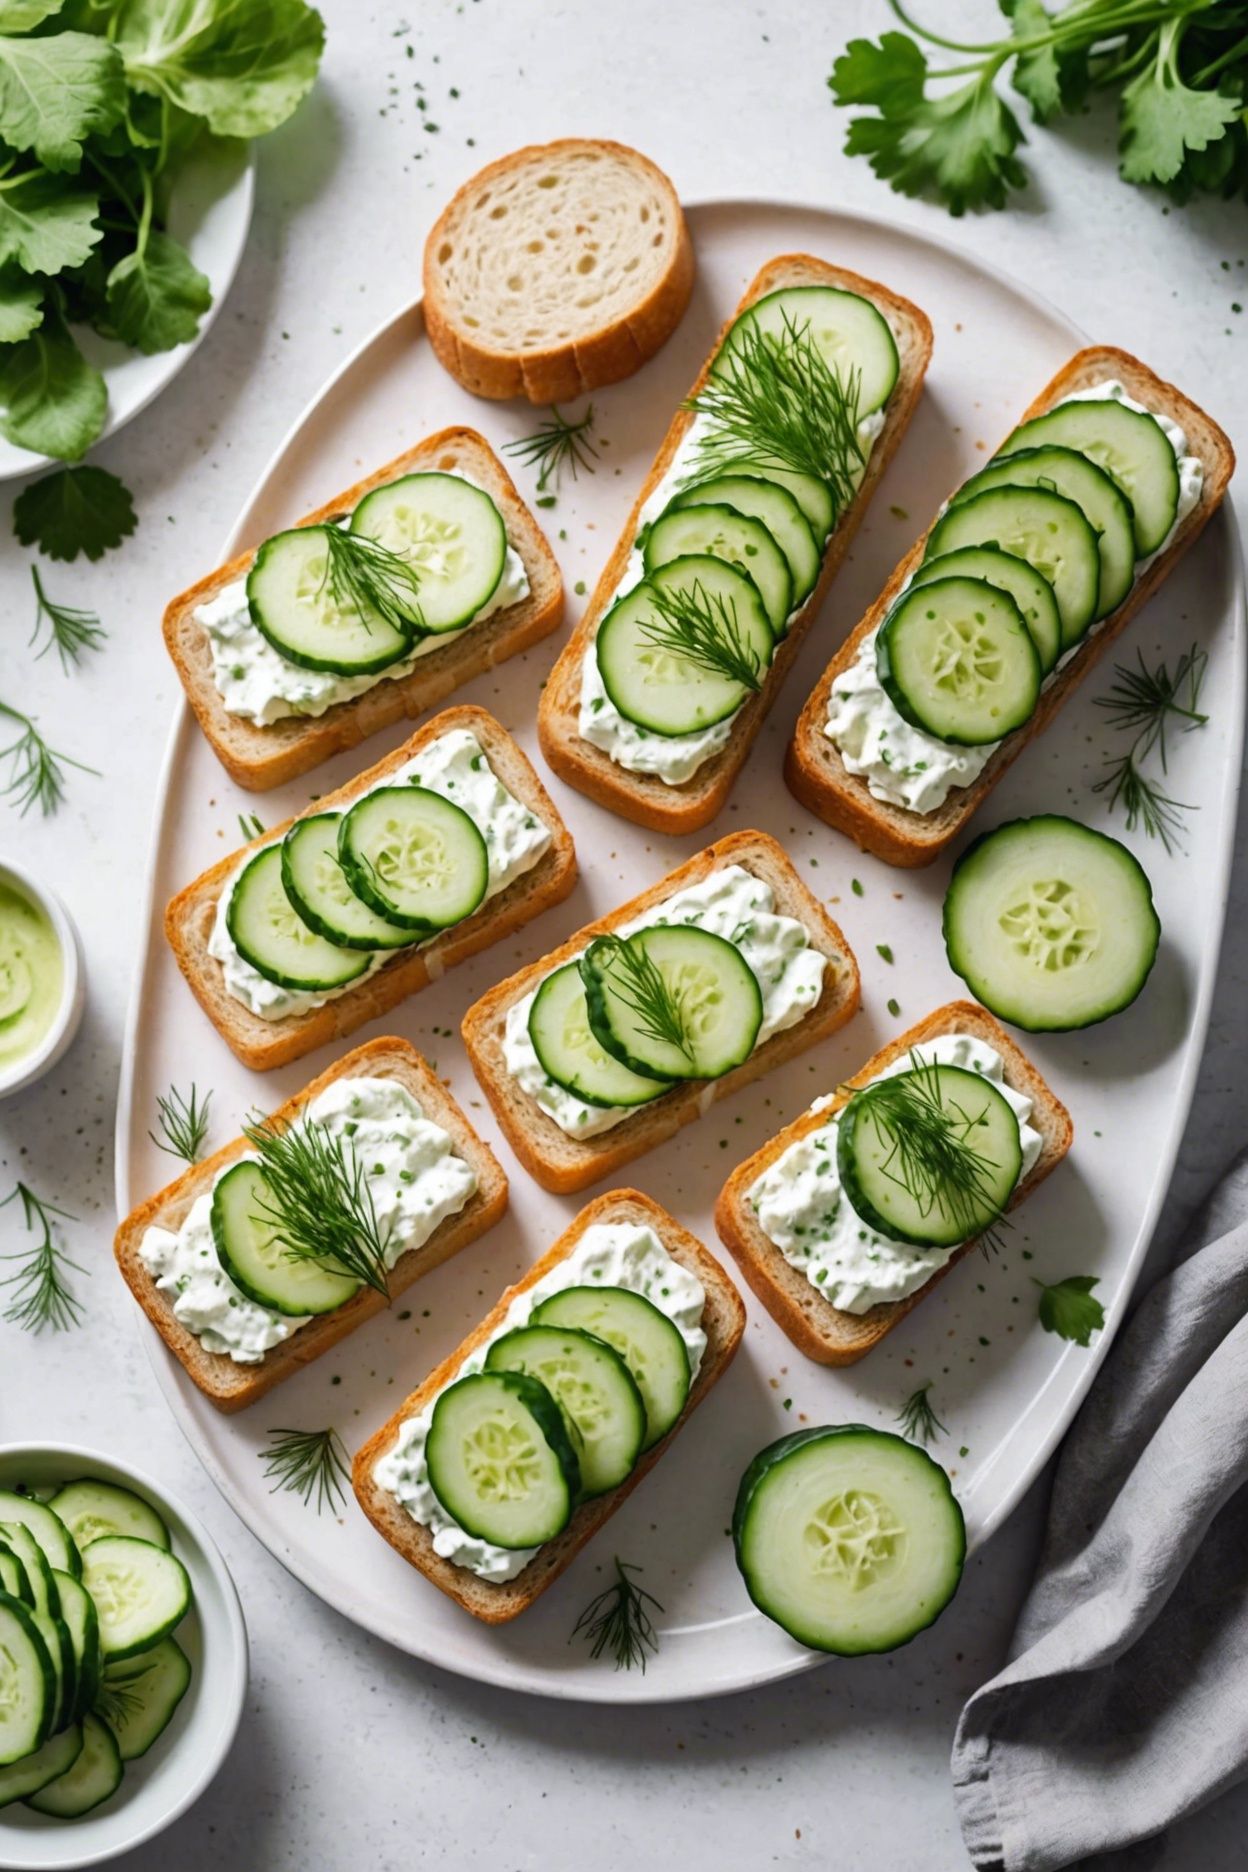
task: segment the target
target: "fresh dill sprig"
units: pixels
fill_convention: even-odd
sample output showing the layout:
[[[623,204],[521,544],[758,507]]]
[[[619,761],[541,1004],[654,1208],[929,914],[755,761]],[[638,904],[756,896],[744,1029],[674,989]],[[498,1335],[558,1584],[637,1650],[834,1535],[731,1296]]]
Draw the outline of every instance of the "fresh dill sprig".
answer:
[[[389,1230],[383,1235],[364,1168],[343,1135],[333,1136],[321,1125],[304,1120],[283,1130],[266,1120],[244,1125],[244,1134],[261,1161],[267,1199],[259,1202],[260,1217],[274,1226],[290,1259],[310,1261],[333,1272],[351,1275],[388,1299],[386,1252]]]
[[[929,1394],[933,1381],[929,1380],[914,1391],[897,1414],[895,1421],[901,1426],[903,1435],[910,1440],[921,1442],[925,1447],[933,1442],[938,1434],[948,1434],[947,1428],[938,1417],[930,1401]]]
[[[243,839],[250,842],[262,835],[266,829],[263,823],[256,814],[247,814],[239,813],[238,822]]]
[[[1127,752],[1107,759],[1105,775],[1093,785],[1093,792],[1106,794],[1110,808],[1123,807],[1129,832],[1140,826],[1148,837],[1157,838],[1168,855],[1181,848],[1182,815],[1196,807],[1176,799],[1144,771],[1143,763],[1155,749],[1164,775],[1168,770],[1167,728],[1173,721],[1184,734],[1204,726],[1210,717],[1198,707],[1207,665],[1207,652],[1194,644],[1179,658],[1172,672],[1164,660],[1151,671],[1139,652],[1138,669],[1116,664],[1114,682],[1106,695],[1095,699],[1095,705],[1106,711],[1115,727],[1133,735]]]
[[[99,1716],[105,1723],[114,1728],[122,1726],[143,1708],[144,1698],[137,1686],[155,1667],[150,1659],[145,1662],[140,1661],[140,1668],[130,1668],[124,1678],[109,1679],[106,1675],[102,1680],[93,1705],[93,1713]]]
[[[1136,762],[1134,750],[1129,750],[1125,755],[1109,760],[1104,777],[1093,785],[1092,792],[1106,795],[1111,810],[1121,805],[1125,813],[1128,832],[1141,825],[1147,837],[1156,837],[1169,855],[1181,849],[1182,814],[1196,809],[1192,804],[1179,801],[1167,794],[1161,785],[1142,772]]]
[[[612,989],[637,1018],[639,1031],[645,1036],[671,1046],[692,1062],[692,1054],[685,1013],[681,1000],[673,991],[659,967],[643,948],[613,934],[605,934],[595,939],[587,953],[587,960],[596,951],[607,959],[596,964],[610,971]]]
[[[44,816],[54,814],[64,799],[66,782],[63,767],[70,766],[82,772],[98,775],[98,771],[52,748],[40,733],[34,720],[6,702],[0,701],[0,715],[18,724],[21,730],[18,738],[0,750],[0,761],[8,760],[10,764],[7,782],[0,790],[0,797],[11,798],[23,817],[35,804]]]
[[[765,468],[778,465],[825,481],[832,493],[834,526],[853,495],[866,458],[858,433],[862,373],[852,370],[843,377],[831,369],[807,323],[799,326],[786,315],[780,332],[766,332],[748,319],[720,351],[706,385],[683,406],[709,419],[694,455],[698,480],[738,464]]]
[[[539,496],[547,493],[558,489],[564,468],[569,468],[574,481],[582,468],[592,475],[599,452],[590,439],[594,423],[594,407],[591,403],[580,418],[570,419],[563,416],[557,407],[552,405],[550,418],[543,422],[534,433],[504,444],[504,453],[513,454],[527,466],[541,465],[536,487]]]
[[[326,545],[326,567],[320,590],[327,588],[337,609],[357,615],[367,631],[370,617],[377,617],[402,635],[410,638],[424,633],[424,621],[418,598],[420,580],[417,568],[403,556],[368,536],[331,525],[319,529]]]
[[[272,1445],[270,1450],[257,1452],[264,1464],[265,1477],[272,1482],[271,1493],[283,1490],[294,1492],[308,1505],[315,1501],[317,1515],[327,1506],[333,1511],[345,1503],[345,1485],[350,1473],[349,1458],[336,1430],[330,1427],[319,1432],[285,1428],[270,1429],[267,1433]]]
[[[26,1230],[40,1237],[31,1248],[0,1256],[0,1260],[20,1263],[14,1273],[0,1280],[0,1290],[11,1288],[15,1291],[2,1317],[26,1331],[38,1333],[46,1327],[54,1331],[66,1331],[81,1324],[83,1307],[66,1282],[66,1269],[81,1273],[87,1271],[68,1257],[55,1239],[54,1219],[75,1220],[67,1211],[40,1200],[28,1186],[20,1181],[0,1205],[1,1209],[20,1199]]]
[[[31,565],[31,574],[37,601],[35,621],[29,644],[35,646],[46,622],[50,633],[35,657],[39,660],[55,647],[64,673],[68,673],[85,651],[99,651],[108,635],[95,614],[56,603],[46,595],[37,566]]]
[[[697,579],[687,589],[654,587],[650,602],[655,616],[641,625],[639,633],[644,640],[710,674],[722,676],[755,693],[761,689],[761,659],[740,628],[735,599],[707,592]]]
[[[193,1082],[188,1098],[172,1085],[166,1095],[157,1097],[159,1137],[153,1130],[147,1134],[157,1148],[190,1164],[197,1163],[207,1135],[210,1122],[209,1111],[212,1094],[209,1090],[201,1098]]]
[[[591,1643],[590,1656],[595,1660],[608,1650],[614,1659],[616,1669],[639,1666],[644,1675],[648,1652],[658,1653],[658,1640],[650,1610],[661,1613],[665,1608],[654,1596],[637,1585],[629,1575],[644,1570],[636,1564],[623,1562],[615,1556],[616,1580],[593,1598],[578,1618],[568,1642],[580,1635]]]
[[[943,1099],[938,1065],[925,1063],[913,1052],[910,1070],[855,1091],[854,1100],[860,1103],[861,1121],[872,1123],[884,1151],[879,1171],[912,1199],[922,1218],[942,1209],[962,1232],[962,1240],[980,1234],[985,1250],[999,1247],[997,1227],[1003,1217],[993,1195],[990,1173],[997,1166],[977,1145],[972,1135],[981,1118]]]

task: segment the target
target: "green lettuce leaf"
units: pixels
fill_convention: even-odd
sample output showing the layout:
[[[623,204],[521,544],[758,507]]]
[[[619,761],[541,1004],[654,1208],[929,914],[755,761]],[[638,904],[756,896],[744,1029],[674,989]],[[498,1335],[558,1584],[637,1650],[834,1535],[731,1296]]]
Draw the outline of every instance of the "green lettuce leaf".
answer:
[[[143,248],[126,255],[112,269],[107,280],[106,295],[109,320],[117,337],[147,354],[168,350],[195,337],[200,318],[212,304],[212,289],[206,276],[195,268],[184,248],[168,235],[152,229]]]
[[[53,275],[84,262],[103,234],[96,222],[99,204],[96,195],[71,182],[39,170],[0,192],[0,264],[11,260],[27,272]]]
[[[90,134],[107,131],[121,118],[125,105],[124,66],[119,52],[103,38],[71,31],[37,38],[0,37],[0,137],[10,148],[23,152],[31,149],[48,170],[76,172],[81,164],[83,142]]]
[[[141,91],[163,94],[179,107],[204,119],[218,135],[248,138],[268,133],[289,118],[314,82],[325,38],[322,17],[302,0],[121,0],[112,23],[113,40],[123,56],[128,82]]]
[[[131,493],[116,476],[94,465],[60,469],[25,487],[13,504],[14,531],[23,545],[36,546],[49,558],[71,562],[81,551],[93,563],[135,531],[137,521]]]
[[[103,377],[84,357],[66,326],[59,307],[49,303],[40,327],[19,343],[0,347],[0,432],[14,445],[65,460],[78,460],[101,433],[106,415],[107,393]]]
[[[43,303],[45,288],[43,282],[26,278],[11,267],[0,268],[0,344],[15,343],[26,337],[39,326],[43,317]]]

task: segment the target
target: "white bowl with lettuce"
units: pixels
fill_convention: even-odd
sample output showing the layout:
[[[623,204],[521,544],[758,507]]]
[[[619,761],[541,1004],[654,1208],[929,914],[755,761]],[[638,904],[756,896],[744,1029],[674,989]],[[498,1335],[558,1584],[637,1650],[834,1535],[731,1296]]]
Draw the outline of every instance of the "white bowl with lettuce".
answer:
[[[284,123],[313,85],[323,44],[323,22],[305,0],[259,0],[245,9],[232,0],[142,0],[0,0],[0,313],[0,480],[32,473],[54,461],[74,462],[146,406],[186,363],[222,304],[241,259],[251,221],[255,167],[251,141]]]

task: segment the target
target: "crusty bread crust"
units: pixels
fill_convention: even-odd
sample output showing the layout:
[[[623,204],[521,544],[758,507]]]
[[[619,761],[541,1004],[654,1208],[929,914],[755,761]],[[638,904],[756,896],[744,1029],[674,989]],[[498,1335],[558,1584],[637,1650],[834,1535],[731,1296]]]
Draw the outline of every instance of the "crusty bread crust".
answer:
[[[497,455],[474,429],[455,427],[437,432],[291,524],[318,525],[348,515],[368,492],[411,472],[462,469],[485,489],[502,512],[509,540],[524,564],[530,586],[530,596],[501,610],[422,658],[405,678],[380,680],[360,696],[334,705],[318,718],[287,717],[263,727],[228,713],[214,681],[209,640],[194,611],[249,570],[256,548],[247,549],[171,601],[164,614],[164,638],[202,732],[231,777],[246,790],[265,791],[306,773],[334,754],[354,747],[382,729],[425,712],[466,682],[542,640],[561,624],[564,600],[562,576],[552,551]]]
[[[747,1199],[749,1189],[792,1143],[827,1125],[829,1113],[845,1105],[849,1090],[836,1088],[832,1107],[800,1116],[740,1165],[725,1184],[716,1203],[715,1226],[751,1288],[790,1340],[809,1358],[824,1365],[851,1365],[866,1355],[978,1244],[974,1239],[958,1248],[921,1288],[901,1301],[877,1304],[858,1316],[832,1306],[799,1269],[793,1267],[761,1229]],[[977,1003],[962,1001],[944,1005],[879,1051],[844,1084],[848,1089],[865,1084],[910,1049],[939,1035],[965,1032],[986,1041],[1004,1058],[1006,1084],[1033,1100],[1032,1125],[1042,1134],[1043,1146],[1035,1166],[1015,1190],[1010,1207],[1024,1200],[1067,1154],[1074,1134],[1069,1113],[1000,1024]]]
[[[172,899],[165,912],[165,931],[176,960],[199,1003],[235,1054],[252,1069],[265,1072],[289,1063],[324,1044],[347,1037],[368,1021],[381,1016],[458,964],[514,932],[568,896],[577,881],[577,861],[571,837],[526,756],[494,717],[476,705],[459,705],[433,718],[388,756],[340,788],[311,802],[296,819],[342,807],[414,757],[426,744],[455,729],[467,729],[477,737],[497,777],[552,831],[552,842],[538,862],[461,923],[419,950],[400,951],[378,971],[319,1008],[269,1021],[254,1014],[226,990],[222,965],[209,954],[208,946],[222,889],[246,855],[278,840],[296,820],[285,821],[214,865]]]
[[[610,914],[584,927],[558,948],[504,981],[467,1009],[461,1030],[472,1067],[510,1144],[522,1164],[544,1188],[559,1193],[575,1193],[612,1174],[707,1112],[712,1104],[798,1054],[847,1023],[861,1002],[858,965],[842,932],[801,881],[783,849],[768,834],[743,830],[715,843]],[[773,1035],[741,1065],[714,1082],[682,1084],[600,1136],[583,1140],[568,1136],[516,1083],[505,1065],[503,1042],[507,1012],[558,966],[580,954],[597,934],[612,930],[721,868],[738,863],[772,887],[776,911],[802,921],[814,947],[829,959],[819,1000],[797,1024]]]
[[[695,414],[684,408],[675,415],[585,611],[557,659],[539,705],[539,738],[548,763],[561,779],[620,816],[656,831],[680,834],[700,830],[721,811],[782,684],[851,545],[864,514],[917,406],[932,348],[932,329],[926,315],[916,306],[875,282],[810,255],[779,255],[760,270],[722,330],[690,394],[695,396],[706,383],[714,357],[736,317],[757,299],[784,286],[829,284],[865,295],[891,320],[899,348],[900,373],[859,489],[825,546],[819,581],[792,622],[771,663],[761,691],[746,702],[735,720],[731,741],[681,785],[671,787],[657,776],[632,773],[579,735],[582,664],[623,575],[637,533],[641,509],[669,467]]]
[[[520,149],[484,167],[458,189],[430,231],[423,253],[424,320],[434,352],[448,372],[472,394],[498,400],[524,396],[534,405],[558,403],[628,377],[660,349],[682,318],[691,294],[695,269],[694,254],[680,202],[668,177],[651,160],[626,145],[602,139],[568,138]],[[539,350],[512,351],[487,345],[463,321],[462,310],[448,286],[441,257],[444,243],[457,238],[461,221],[483,186],[516,173],[537,159],[557,169],[562,161],[582,159],[592,153],[640,172],[664,202],[673,235],[665,266],[624,314],[567,341],[554,337]]]
[[[1011,764],[1048,725],[1073,690],[1110,647],[1202,531],[1222,501],[1234,467],[1234,449],[1224,432],[1192,401],[1129,354],[1114,347],[1098,346],[1079,351],[1032,402],[1019,423],[1040,415],[1069,394],[1111,375],[1120,378],[1131,396],[1173,418],[1187,432],[1188,449],[1202,460],[1205,477],[1200,499],[1182,523],[1170,545],[1138,579],[1120,606],[1083,641],[1073,659],[1042,694],[1030,721],[1006,737],[972,785],[954,790],[939,810],[923,815],[873,798],[865,779],[848,773],[837,749],[824,732],[832,684],[854,661],[863,638],[880,623],[925,550],[926,533],[899,563],[880,595],[834,657],[802,709],[786,755],[785,778],[792,793],[810,811],[889,864],[910,868],[930,863],[957,836]]]
[[[178,1230],[197,1198],[208,1190],[222,1171],[251,1148],[241,1136],[185,1172],[130,1213],[115,1233],[114,1254],[126,1283],[164,1341],[202,1393],[224,1414],[243,1409],[386,1308],[386,1299],[365,1286],[336,1311],[313,1320],[254,1364],[238,1365],[226,1355],[210,1352],[175,1317],[170,1303],[144,1265],[138,1249],[149,1226]],[[388,1277],[391,1299],[474,1241],[500,1219],[508,1205],[508,1181],[499,1163],[422,1057],[403,1039],[383,1036],[351,1051],[276,1110],[272,1121],[284,1128],[327,1086],[349,1077],[393,1078],[409,1090],[426,1116],[450,1134],[456,1151],[476,1172],[478,1188],[461,1211],[445,1219],[421,1247],[403,1254]]]
[[[731,1362],[742,1337],[746,1318],[743,1302],[727,1273],[701,1243],[649,1197],[636,1190],[624,1189],[603,1194],[584,1208],[546,1254],[516,1284],[507,1289],[480,1325],[430,1374],[356,1454],[353,1466],[353,1488],[366,1516],[402,1557],[476,1618],[491,1624],[505,1623],[527,1609],[560,1574],[645,1477]],[[707,1295],[702,1324],[707,1336],[707,1350],[681,1416],[666,1436],[642,1457],[621,1487],[578,1507],[563,1532],[543,1547],[511,1582],[490,1583],[434,1553],[432,1535],[377,1483],[373,1473],[378,1460],[393,1447],[403,1421],[415,1415],[457,1374],[466,1357],[497,1328],[514,1299],[572,1253],[584,1232],[594,1224],[635,1222],[651,1226],[673,1258],[699,1278]]]

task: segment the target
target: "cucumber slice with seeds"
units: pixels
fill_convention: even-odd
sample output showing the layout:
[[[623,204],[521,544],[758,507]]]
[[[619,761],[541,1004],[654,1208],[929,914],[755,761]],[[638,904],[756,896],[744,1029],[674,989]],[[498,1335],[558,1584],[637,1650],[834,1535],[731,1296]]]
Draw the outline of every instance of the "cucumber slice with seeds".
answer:
[[[1056,666],[1061,650],[1061,621],[1051,585],[1025,560],[988,547],[967,547],[923,561],[912,577],[910,589],[948,577],[975,578],[1008,593],[1019,607],[1038,654],[1045,675]]]
[[[402,632],[375,611],[364,612],[336,602],[329,574],[328,527],[310,526],[285,531],[267,540],[257,551],[245,583],[252,622],[280,657],[297,666],[347,676],[379,674],[408,655],[419,632],[415,626]]]
[[[107,1727],[95,1716],[88,1714],[82,1722],[82,1748],[69,1769],[28,1798],[27,1804],[38,1812],[58,1818],[79,1818],[97,1808],[117,1790],[123,1777],[123,1767],[116,1743]]]
[[[951,506],[930,532],[925,550],[925,559],[968,546],[992,546],[1030,563],[1052,586],[1061,618],[1063,649],[1070,649],[1080,640],[1097,613],[1101,564],[1096,534],[1077,504],[1047,489],[1006,486],[987,490]]]
[[[1131,507],[1114,480],[1085,456],[1069,448],[1050,445],[1017,451],[1006,460],[996,461],[966,481],[955,497],[954,506],[982,491],[1004,485],[1045,487],[1077,503],[1097,535],[1100,574],[1097,618],[1109,615],[1123,601],[1134,581],[1135,548]]]
[[[760,983],[736,947],[724,938],[688,925],[655,925],[624,939],[596,939],[579,961],[591,1030],[604,1048],[635,1072],[665,1076],[673,1080],[718,1078],[743,1062],[753,1049],[764,1016]]]
[[[168,1530],[155,1508],[134,1492],[118,1485],[89,1478],[83,1478],[64,1485],[47,1504],[59,1516],[79,1551],[104,1534],[130,1534],[167,1548],[171,1545]]]
[[[855,372],[860,380],[858,411],[860,419],[884,404],[894,388],[900,368],[896,340],[886,320],[870,300],[852,292],[823,285],[781,288],[755,301],[735,320],[711,369],[722,368],[722,360],[740,345],[743,335],[752,329],[782,339],[789,330],[809,333],[832,373],[844,382]]]
[[[570,962],[546,977],[534,997],[528,1020],[529,1035],[543,1070],[553,1082],[588,1104],[603,1107],[632,1107],[652,1101],[670,1088],[670,1082],[638,1074],[604,1050],[590,1028],[584,987],[577,962]]]
[[[47,1736],[57,1709],[58,1685],[55,1669],[36,1622],[37,1614],[32,1608],[6,1594],[0,1594],[0,1767],[16,1762],[38,1750]]]
[[[654,639],[654,633],[666,628],[654,604],[656,591],[679,590],[703,598],[722,621],[757,683],[762,681],[773,654],[774,638],[758,588],[734,567],[709,556],[684,556],[658,569],[653,576],[634,587],[610,608],[595,637],[595,653],[607,696],[622,716],[648,732],[673,737],[702,731],[734,715],[753,691],[733,673],[703,664]]]
[[[1151,414],[1133,411],[1114,398],[1067,402],[1019,427],[999,452],[1007,457],[1021,450],[1054,444],[1084,454],[1115,481],[1131,505],[1136,555],[1144,558],[1159,549],[1174,523],[1180,494],[1180,478],[1175,452],[1164,430]]]
[[[702,505],[721,505],[762,522],[788,561],[792,582],[792,607],[800,607],[818,580],[821,556],[816,537],[798,501],[780,483],[755,472],[748,474],[721,474],[695,483],[674,496],[666,511],[679,511]]]
[[[641,1394],[626,1364],[610,1345],[580,1330],[544,1324],[531,1324],[503,1334],[490,1345],[485,1364],[486,1372],[520,1372],[543,1384],[559,1408],[577,1456],[583,1499],[600,1495],[620,1485],[632,1471],[642,1447],[646,1429],[646,1413]]]
[[[792,604],[792,579],[787,560],[762,522],[724,505],[707,504],[667,511],[647,531],[643,555],[646,572],[651,574],[673,560],[694,555],[715,557],[735,567],[753,581],[762,599],[774,636],[782,636]]]
[[[354,510],[350,524],[352,533],[363,533],[402,556],[417,569],[422,626],[427,633],[442,634],[464,628],[489,604],[504,574],[508,541],[503,516],[489,495],[460,476],[438,472],[408,475],[365,496]]]
[[[483,902],[489,882],[488,854],[484,838],[470,815],[434,791],[410,785],[378,788],[358,799],[341,818],[338,853],[351,890],[380,916],[419,935],[429,935],[464,921]]]
[[[558,1407],[544,1386],[529,1376],[512,1372],[484,1372],[456,1380],[436,1400],[425,1449],[430,1484],[444,1510],[470,1535],[507,1550],[534,1548],[557,1536],[567,1524],[580,1487],[579,1465]]]
[[[877,673],[882,687],[903,719],[946,744],[975,746],[995,743],[1029,719],[1039,698],[1042,678],[1040,659],[1019,607],[1008,593],[979,580],[953,577],[911,588],[901,597],[877,634],[875,646]]]
[[[646,1417],[646,1433],[642,1448],[649,1449],[669,1431],[683,1412],[691,1386],[690,1360],[686,1344],[672,1320],[643,1295],[626,1288],[578,1286],[561,1290],[536,1306],[531,1317],[532,1324],[568,1327],[591,1334],[614,1348],[631,1372],[643,1400]]]
[[[290,1255],[275,1225],[266,1217],[267,1183],[261,1164],[247,1159],[230,1168],[217,1181],[212,1191],[211,1226],[218,1259],[225,1274],[249,1300],[283,1316],[301,1318],[333,1312],[355,1295],[361,1283],[349,1273]],[[84,1556],[89,1561],[94,1542]]]
[[[282,846],[272,844],[247,862],[231,891],[226,910],[226,929],[240,956],[263,977],[283,987],[306,991],[331,991],[345,986],[366,973],[372,963],[370,955],[329,942],[306,925],[287,895],[282,880]]]
[[[101,1652],[105,1663],[146,1651],[170,1633],[185,1615],[191,1605],[191,1586],[185,1567],[171,1552],[134,1537],[109,1535],[92,1542],[83,1556],[83,1584],[94,1601],[98,1617]]]
[[[295,821],[281,845],[281,875],[284,892],[300,918],[312,931],[333,944],[350,949],[373,951],[411,946],[413,932],[384,919],[362,902],[349,885],[337,851],[342,815],[331,811]]]
[[[16,1801],[25,1799],[68,1771],[81,1753],[83,1742],[81,1726],[76,1723],[49,1737],[32,1753],[0,1769],[0,1809]]]
[[[138,1657],[110,1668],[102,1684],[96,1714],[112,1732],[123,1763],[142,1757],[167,1728],[191,1680],[191,1665],[175,1639],[167,1637]]]

